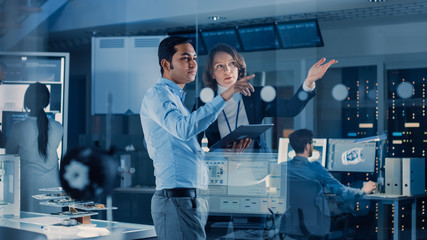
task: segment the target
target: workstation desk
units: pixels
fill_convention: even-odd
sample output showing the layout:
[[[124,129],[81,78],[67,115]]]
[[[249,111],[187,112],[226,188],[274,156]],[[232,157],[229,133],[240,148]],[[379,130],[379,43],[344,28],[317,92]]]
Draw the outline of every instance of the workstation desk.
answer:
[[[411,227],[410,225],[411,238],[409,239],[416,240],[417,238],[417,200],[422,198],[426,198],[427,196],[426,194],[413,195],[409,196],[399,195],[377,194],[373,194],[369,195],[366,195],[365,198],[372,201],[377,201],[378,205],[378,233],[377,231],[378,240],[389,239],[398,240],[403,238],[401,236],[403,229],[407,229],[407,227],[402,227],[401,220],[404,216],[401,214],[403,206],[411,205]],[[392,217],[393,217],[392,238],[388,237],[389,228],[387,218],[392,211],[387,211],[386,206],[391,206],[394,210]]]
[[[154,226],[130,223],[118,222],[112,221],[110,231],[108,231],[108,221],[102,220],[92,219],[90,225],[83,224],[78,226],[69,227],[48,225],[47,223],[52,220],[52,215],[38,213],[26,212],[22,211],[19,217],[0,217],[0,239],[7,236],[11,236],[11,234],[22,235],[34,233],[34,236],[39,235],[41,236],[33,239],[86,239],[84,238],[94,239],[147,239],[156,237]],[[19,236],[12,236],[12,238],[4,238],[5,239],[29,239],[27,238],[19,238]],[[99,233],[100,236],[95,237],[90,234]]]

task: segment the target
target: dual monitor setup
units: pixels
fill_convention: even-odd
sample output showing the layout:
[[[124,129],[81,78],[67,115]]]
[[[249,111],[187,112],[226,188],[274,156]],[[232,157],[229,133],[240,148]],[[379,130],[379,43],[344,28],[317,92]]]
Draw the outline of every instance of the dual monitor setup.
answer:
[[[371,173],[375,172],[377,146],[376,142],[368,142],[356,143],[354,139],[337,139],[315,138],[313,141],[313,151],[312,155],[309,159],[310,162],[316,161],[332,172],[362,172]],[[279,162],[284,162],[290,160],[295,156],[295,152],[289,143],[289,138],[281,138],[279,144]]]

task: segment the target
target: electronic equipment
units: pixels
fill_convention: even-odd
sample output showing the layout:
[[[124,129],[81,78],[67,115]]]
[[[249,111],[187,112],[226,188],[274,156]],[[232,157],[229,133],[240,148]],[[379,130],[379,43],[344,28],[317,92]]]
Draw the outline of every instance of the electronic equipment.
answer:
[[[375,172],[376,152],[376,142],[371,142],[355,143],[354,139],[328,139],[328,153],[327,168],[329,171],[342,172]]]
[[[237,30],[241,40],[243,49],[245,51],[254,51],[269,50],[281,48],[276,34],[275,25],[271,24],[268,25],[260,25],[245,27],[239,27]]]
[[[0,217],[10,215],[14,215],[15,217],[20,215],[20,160],[19,156],[15,155],[0,155]]]
[[[216,45],[220,43],[224,43],[229,45],[236,49],[236,50],[241,52],[242,48],[239,42],[237,34],[235,28],[227,28],[225,29],[201,31],[201,35],[204,43],[208,51],[214,47]]]
[[[283,48],[288,48],[311,47],[316,47],[323,46],[323,40],[320,32],[319,27],[317,20],[306,20],[302,21],[295,21],[278,23],[277,27],[279,35]]]
[[[387,114],[388,124],[388,133],[389,145],[388,149],[390,157],[426,157],[427,149],[427,135],[425,129],[427,129],[425,113],[425,93],[427,88],[425,80],[427,76],[427,68],[406,68],[387,70],[387,97],[388,102],[393,102],[388,107]],[[405,93],[408,94],[405,98]]]
[[[120,159],[119,174],[120,172],[120,187],[124,188],[131,187],[132,185],[132,176],[135,172],[135,168],[131,167],[131,154],[119,154],[118,158]]]
[[[28,112],[8,111],[3,111],[2,114],[2,131],[5,137],[8,137],[12,128],[13,125],[18,122],[25,120],[28,116],[29,113]]]
[[[7,111],[3,111],[2,114],[2,120],[1,124],[2,128],[2,133],[0,136],[0,148],[4,148],[6,146],[7,140],[12,129],[12,126],[16,123],[25,120],[28,116],[29,113],[27,112]],[[47,112],[46,114],[48,118],[55,119],[55,113]],[[61,153],[61,145],[58,149],[58,153]]]
[[[320,163],[323,167],[326,167],[326,161],[327,143],[327,139],[325,138],[314,138],[313,141],[313,151],[312,156],[308,158],[310,162],[316,161]],[[295,151],[294,151],[289,143],[289,138],[280,138],[279,143],[279,163],[283,162],[288,161],[294,158],[295,156]]]
[[[208,168],[209,184],[208,189],[199,194],[206,196],[209,200],[209,213],[214,215],[235,214],[271,214],[271,211],[275,213],[284,213],[286,208],[284,195],[286,191],[282,191],[281,174],[280,168],[277,162],[277,154],[267,153],[259,153],[255,154],[251,153],[215,152],[208,152],[203,155],[204,161]]]
[[[10,134],[12,127],[15,123],[25,120],[28,116],[29,112],[9,111],[3,111],[2,114],[2,128],[3,138],[1,142],[0,147],[4,148],[7,140],[7,138]],[[46,113],[46,114],[48,118],[55,119],[55,113],[49,112]]]

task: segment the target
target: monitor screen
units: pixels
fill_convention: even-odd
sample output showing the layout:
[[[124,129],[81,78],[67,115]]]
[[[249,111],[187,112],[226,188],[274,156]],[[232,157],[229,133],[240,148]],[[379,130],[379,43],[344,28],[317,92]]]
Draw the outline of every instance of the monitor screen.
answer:
[[[208,189],[200,194],[208,197],[209,201],[209,212],[215,214],[220,215],[226,213],[241,214],[245,215],[250,214],[269,214],[271,209],[272,212],[284,213],[285,209],[284,192],[282,188],[280,167],[277,162],[277,154],[265,153],[240,153],[240,154],[221,152],[208,152],[203,155],[204,161],[208,168],[209,184]]]
[[[323,42],[322,38],[317,21],[315,20],[307,20],[305,21],[299,21],[279,23],[278,22],[277,27],[278,31],[283,48],[291,48],[310,47],[314,47],[323,46]]]
[[[21,55],[0,55],[0,61],[6,64],[7,68],[4,83],[29,83],[33,82],[54,83],[60,83],[63,79],[63,74],[64,62],[65,58],[56,56],[43,56]]]
[[[209,31],[202,31],[201,34],[204,43],[208,51],[216,45],[216,44],[223,43],[227,44],[233,47],[238,51],[241,51],[242,49],[239,42],[235,28],[230,28],[228,29],[224,29]]]
[[[328,161],[327,168],[329,171],[352,172],[374,172],[375,168],[376,156],[376,142],[354,143],[354,139],[329,139],[328,144]]]
[[[191,39],[192,43],[191,43],[196,51],[198,55],[202,55],[207,54],[207,53],[206,49],[199,36],[200,35],[195,33],[197,32],[185,32],[181,33],[172,33],[168,35],[175,36],[179,36],[186,37],[190,39]]]
[[[276,49],[280,47],[278,39],[276,35],[275,26],[273,25],[258,25],[260,26],[243,27],[237,28],[242,43],[243,51],[258,51],[263,50]]]
[[[18,122],[25,120],[28,116],[29,112],[11,111],[2,111],[2,120],[1,124],[2,128],[2,139],[0,142],[0,147],[4,149],[7,139],[7,138],[10,134],[13,125]],[[55,114],[50,112],[46,112],[48,118],[55,119]]]
[[[2,114],[2,132],[5,137],[8,137],[12,128],[13,125],[17,122],[18,122],[22,121],[26,119],[29,113],[28,112],[8,111],[3,111]]]
[[[313,141],[313,151],[312,156],[307,159],[311,162],[315,162],[314,161],[318,162],[324,167],[326,167],[326,163],[327,143],[327,139],[323,138],[314,138]],[[291,146],[289,142],[289,138],[280,138],[279,143],[279,162],[283,162],[291,160],[295,157],[295,152]]]

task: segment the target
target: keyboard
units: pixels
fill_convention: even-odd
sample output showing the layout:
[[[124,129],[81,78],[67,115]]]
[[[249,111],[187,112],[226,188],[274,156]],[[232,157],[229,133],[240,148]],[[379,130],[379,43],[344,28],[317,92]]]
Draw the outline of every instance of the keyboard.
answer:
[[[375,193],[373,194],[365,195],[369,197],[370,196],[375,197],[390,198],[405,197],[404,195],[394,194],[379,193]]]
[[[263,229],[264,227],[264,223],[231,223],[230,225],[230,222],[216,222],[211,225],[212,228],[221,228],[226,229],[230,227],[232,227],[236,229]]]

